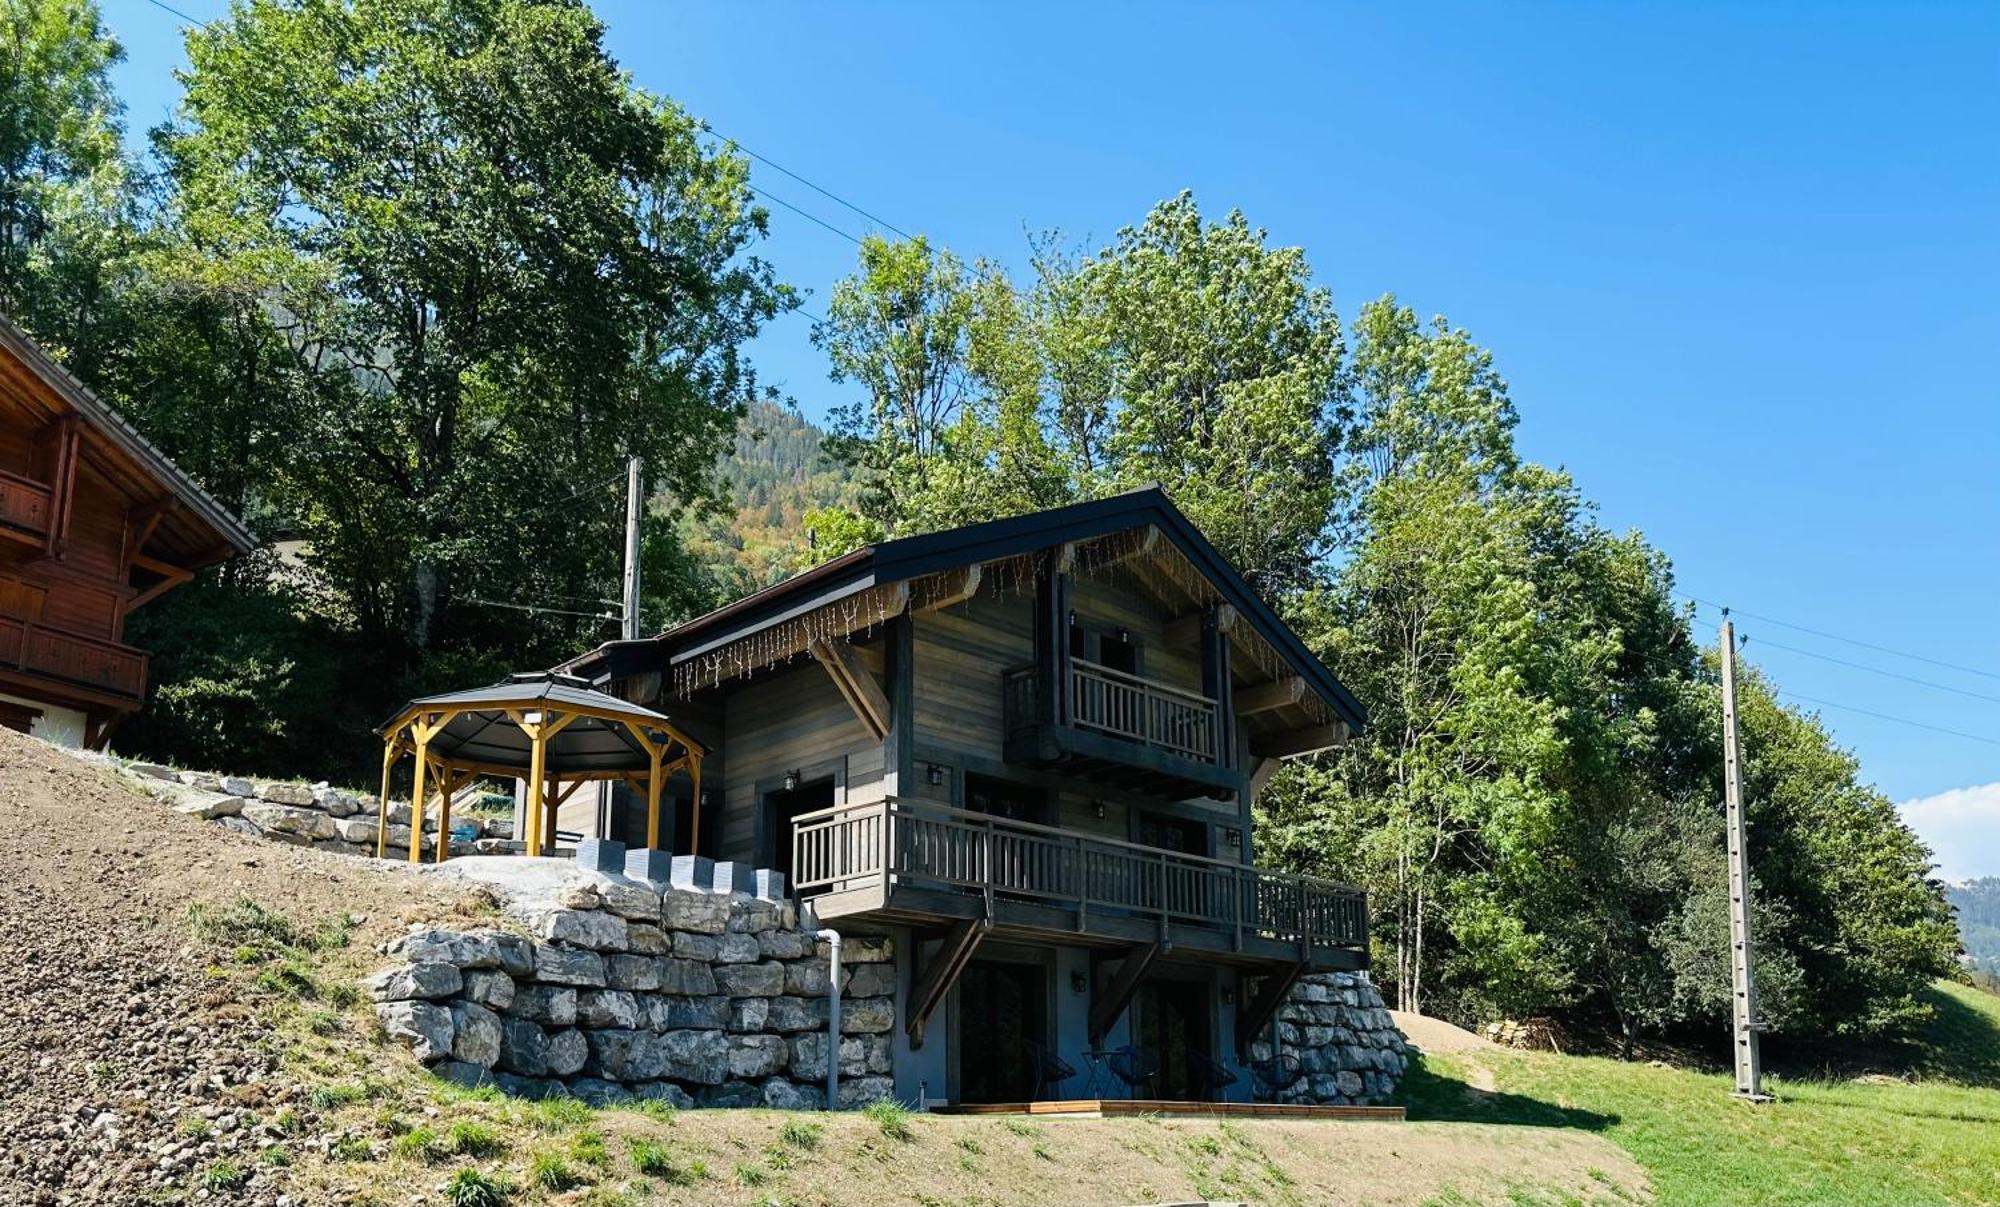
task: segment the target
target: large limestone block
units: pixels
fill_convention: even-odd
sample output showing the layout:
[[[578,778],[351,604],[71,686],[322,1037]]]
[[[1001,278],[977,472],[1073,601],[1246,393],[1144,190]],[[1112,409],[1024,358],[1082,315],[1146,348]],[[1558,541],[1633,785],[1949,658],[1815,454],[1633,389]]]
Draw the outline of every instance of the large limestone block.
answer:
[[[638,999],[629,991],[607,990],[586,990],[578,995],[577,1008],[577,1022],[585,1028],[610,1028],[629,1029],[639,1026],[641,1015]]]
[[[549,1074],[556,1077],[570,1077],[581,1071],[587,1062],[589,1055],[588,1042],[583,1031],[575,1029],[565,1029],[549,1033],[546,1057]]]
[[[527,1077],[542,1077],[547,1075],[549,1042],[547,1033],[539,1024],[518,1018],[503,1020],[499,1066],[508,1072]]]
[[[637,1082],[655,1080],[662,1076],[667,1063],[659,1037],[650,1031],[614,1028],[587,1032],[590,1055],[589,1069],[606,1078],[622,1082]]]
[[[726,1028],[730,1017],[731,999],[721,995],[694,997],[659,994],[651,996],[648,1003],[651,1026],[657,1030],[690,1029],[710,1030]]]
[[[716,961],[727,964],[741,964],[758,962],[764,954],[759,935],[746,933],[730,932],[720,937],[717,947]]]
[[[774,997],[787,991],[787,967],[775,961],[757,964],[717,965],[713,967],[713,976],[720,991],[733,997]]]
[[[516,1017],[553,1026],[571,1026],[577,1021],[578,990],[567,986],[544,984],[523,984],[517,987],[510,1013]]]
[[[769,1109],[798,1111],[803,1110],[817,1111],[824,1108],[824,1092],[820,1088],[804,1086],[785,1077],[780,1076],[768,1079],[763,1085],[763,1105]]]
[[[603,957],[595,952],[543,945],[535,949],[534,961],[536,978],[546,983],[595,988],[605,987],[607,981]]]
[[[518,935],[498,934],[493,938],[501,969],[516,978],[527,978],[535,972],[535,946],[531,941]]]
[[[811,999],[787,996],[769,998],[765,1025],[773,1032],[786,1033],[826,1029],[828,1023],[828,1004],[825,998]]]
[[[784,978],[783,992],[794,996],[813,997],[827,996],[831,985],[831,971],[828,962],[815,959],[792,962],[782,965]],[[844,967],[842,973],[844,991],[852,974]]]
[[[454,1037],[451,1053],[455,1060],[489,1070],[498,1061],[502,1042],[502,1028],[498,1016],[483,1006],[470,1002],[461,1001],[451,1004],[450,1011],[454,1027]]]
[[[841,1028],[844,1034],[881,1033],[891,1031],[895,1024],[893,999],[885,997],[842,999]]]
[[[789,907],[780,903],[758,898],[731,894],[725,930],[735,933],[756,934],[786,926]]]
[[[664,1033],[660,1038],[665,1054],[665,1076],[684,1083],[707,1085],[719,1084],[727,1079],[729,1047],[728,1038],[721,1030],[676,1030]]]
[[[241,799],[220,794],[189,789],[174,797],[171,807],[175,812],[201,820],[212,820],[239,815],[243,803]]]
[[[764,1032],[770,1029],[767,1025],[771,998],[740,998],[736,999],[725,999],[730,1004],[726,1021],[726,1029],[733,1033],[745,1033]]]
[[[312,789],[306,784],[280,782],[263,782],[256,785],[256,796],[261,800],[289,806],[308,807],[315,805]]]
[[[607,962],[607,981],[612,988],[633,991],[653,991],[660,987],[659,963],[654,957],[635,954],[618,954],[610,957]]]
[[[840,1106],[845,1107],[855,1107],[878,1101],[893,1100],[895,1091],[893,1078],[886,1076],[865,1076],[842,1080],[839,1085]]]
[[[627,920],[655,924],[660,922],[662,915],[661,893],[640,884],[608,881],[598,886],[603,909]]]
[[[389,1038],[409,1049],[417,1059],[427,1064],[445,1059],[450,1056],[455,1032],[451,1011],[443,1006],[428,1002],[406,1000],[380,1003],[374,1009]]]
[[[657,925],[630,921],[628,925],[628,942],[632,953],[641,955],[654,956],[669,954],[673,948],[669,934]]]
[[[895,992],[896,985],[894,965],[885,964],[862,964],[852,969],[843,986],[843,993],[859,998],[890,995]]]
[[[363,988],[374,1001],[433,1000],[447,998],[459,993],[462,987],[462,976],[458,966],[440,961],[419,961],[382,970],[363,980]]]
[[[349,817],[335,820],[333,824],[336,835],[340,840],[369,847],[371,851],[378,836],[377,822],[373,818]]]
[[[677,957],[711,963],[719,959],[721,951],[721,940],[714,935],[693,932],[679,931],[672,934],[672,953]]]
[[[499,948],[494,936],[490,934],[461,932],[434,928],[422,928],[408,933],[391,946],[391,951],[412,960],[432,960],[449,962],[463,969],[479,969],[500,967],[501,963]]]
[[[669,929],[715,935],[724,933],[730,922],[730,899],[728,895],[675,887],[665,890],[663,911],[664,923]]]
[[[788,1062],[789,1054],[787,1041],[782,1036],[766,1034],[739,1034],[728,1037],[727,1058],[729,1074],[735,1078],[752,1079],[763,1078],[782,1071]]]
[[[656,962],[658,977],[658,988],[665,993],[686,996],[707,996],[717,992],[718,984],[714,970],[707,964],[695,960],[672,957],[657,957]]]
[[[249,799],[241,805],[240,815],[257,826],[267,834],[288,835],[308,839],[331,839],[336,837],[333,820],[319,810]]]
[[[764,957],[785,960],[801,958],[813,953],[813,942],[809,937],[795,930],[775,929],[762,932],[755,936]]]
[[[536,921],[536,935],[546,941],[601,952],[621,952],[629,950],[628,924],[624,918],[599,910],[558,909],[545,912]]]
[[[843,934],[842,955],[844,965],[892,961],[894,957],[894,940],[889,936]],[[819,940],[816,945],[816,953],[821,960],[829,960],[831,955],[831,940]]]
[[[515,981],[504,972],[496,969],[483,969],[463,973],[465,999],[498,1011],[508,1011],[516,993]]]

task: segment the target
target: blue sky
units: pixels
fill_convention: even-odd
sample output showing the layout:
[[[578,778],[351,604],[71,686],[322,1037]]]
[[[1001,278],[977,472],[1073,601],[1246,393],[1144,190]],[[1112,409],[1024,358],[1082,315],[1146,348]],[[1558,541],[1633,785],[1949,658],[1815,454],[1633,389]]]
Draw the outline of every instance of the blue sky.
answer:
[[[1846,706],[1823,715],[1934,846],[1947,876],[2000,873],[2000,373],[2000,5],[1726,5],[1350,6],[664,4],[600,0],[612,51],[642,86],[672,96],[724,133],[907,231],[925,233],[962,253],[1021,263],[1027,231],[1055,228],[1094,244],[1184,187],[1216,214],[1238,206],[1278,242],[1301,245],[1343,314],[1391,289],[1423,313],[1443,312],[1494,351],[1520,409],[1525,454],[1570,469],[1613,527],[1641,529],[1674,559],[1684,589],[1745,611],[1972,669],[1932,666],[1743,616],[1750,656],[1796,694]],[[118,78],[135,132],[164,119],[175,99],[180,22],[143,0],[105,0],[106,19],[129,51]],[[817,297],[852,264],[853,244],[775,205],[766,256]],[[843,398],[795,314],[758,341],[759,370],[815,416]],[[853,234],[870,222],[761,165],[754,183]],[[1779,644],[1957,689],[1955,693],[1825,661]],[[197,19],[221,14],[221,0],[173,0]],[[1984,742],[1866,715],[1854,708],[1963,732]]]

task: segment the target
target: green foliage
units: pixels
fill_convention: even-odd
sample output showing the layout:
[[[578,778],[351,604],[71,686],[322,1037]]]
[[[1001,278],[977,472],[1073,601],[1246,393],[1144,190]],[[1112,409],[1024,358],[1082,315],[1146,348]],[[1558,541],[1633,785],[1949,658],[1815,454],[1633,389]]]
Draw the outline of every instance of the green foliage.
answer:
[[[443,1189],[443,1200],[452,1207],[506,1207],[513,1197],[511,1189],[505,1180],[469,1167],[456,1170],[445,1183]]]
[[[634,1137],[629,1140],[629,1151],[634,1167],[640,1174],[672,1182],[677,1182],[685,1179],[685,1174],[674,1160],[671,1149],[663,1143]]]
[[[785,1120],[778,1132],[778,1141],[789,1147],[805,1151],[817,1150],[822,1142],[823,1125],[817,1122],[798,1118]]]
[[[531,1158],[527,1176],[531,1185],[552,1193],[560,1193],[585,1185],[585,1179],[573,1168],[561,1153],[544,1151],[536,1154]]]
[[[203,1170],[200,1179],[202,1189],[212,1194],[232,1193],[247,1184],[252,1172],[234,1161],[225,1159],[213,1162]]]
[[[911,1112],[901,1104],[887,1099],[880,1099],[866,1105],[861,1113],[875,1124],[886,1138],[897,1141],[910,1141],[914,1135],[911,1120]]]
[[[446,1143],[452,1153],[469,1157],[488,1157],[503,1151],[505,1146],[498,1132],[490,1125],[474,1120],[459,1120],[452,1123],[447,1133]]]
[[[1962,884],[1945,886],[1945,895],[1956,916],[1962,946],[1975,970],[1992,975],[2000,975],[2000,877],[1987,877],[1969,880]]]

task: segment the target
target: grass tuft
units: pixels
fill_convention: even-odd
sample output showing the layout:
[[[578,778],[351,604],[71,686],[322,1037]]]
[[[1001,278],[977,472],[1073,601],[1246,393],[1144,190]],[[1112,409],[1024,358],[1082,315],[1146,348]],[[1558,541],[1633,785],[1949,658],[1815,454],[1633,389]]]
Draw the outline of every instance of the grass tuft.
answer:
[[[577,1188],[585,1184],[585,1180],[568,1162],[561,1154],[552,1152],[537,1153],[531,1160],[528,1171],[528,1178],[531,1184],[543,1190],[553,1193],[560,1193]]]
[[[861,1112],[875,1124],[886,1138],[900,1142],[910,1141],[914,1135],[911,1120],[911,1112],[899,1103],[885,1099],[870,1103]]]
[[[818,1150],[822,1141],[823,1127],[820,1123],[803,1119],[793,1118],[786,1121],[779,1129],[778,1140],[783,1145],[803,1151]]]
[[[232,1160],[224,1159],[210,1164],[203,1172],[200,1179],[202,1189],[212,1194],[234,1193],[249,1182],[250,1171]]]
[[[443,1194],[445,1203],[452,1207],[506,1207],[512,1197],[511,1188],[505,1181],[472,1168],[460,1168],[445,1182]]]

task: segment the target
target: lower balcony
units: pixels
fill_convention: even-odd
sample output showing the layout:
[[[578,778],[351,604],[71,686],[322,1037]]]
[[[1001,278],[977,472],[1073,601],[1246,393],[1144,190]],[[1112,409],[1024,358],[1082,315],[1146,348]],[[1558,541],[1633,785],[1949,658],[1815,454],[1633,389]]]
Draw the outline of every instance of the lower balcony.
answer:
[[[37,544],[47,537],[52,509],[52,491],[46,484],[0,470],[0,529],[20,537],[32,538]]]
[[[796,888],[823,920],[862,916],[886,923],[923,925],[971,920],[1018,939],[1111,945],[1152,944],[1208,952],[1225,961],[1282,962],[1332,970],[1367,967],[1367,902],[1363,891],[1332,882],[989,816],[926,802],[892,799],[806,813],[794,821],[793,873]]]
[[[149,661],[144,651],[112,642],[51,629],[31,621],[0,616],[0,672],[10,672],[45,682],[54,690],[82,691],[100,702],[123,708],[136,708],[143,702]]]

